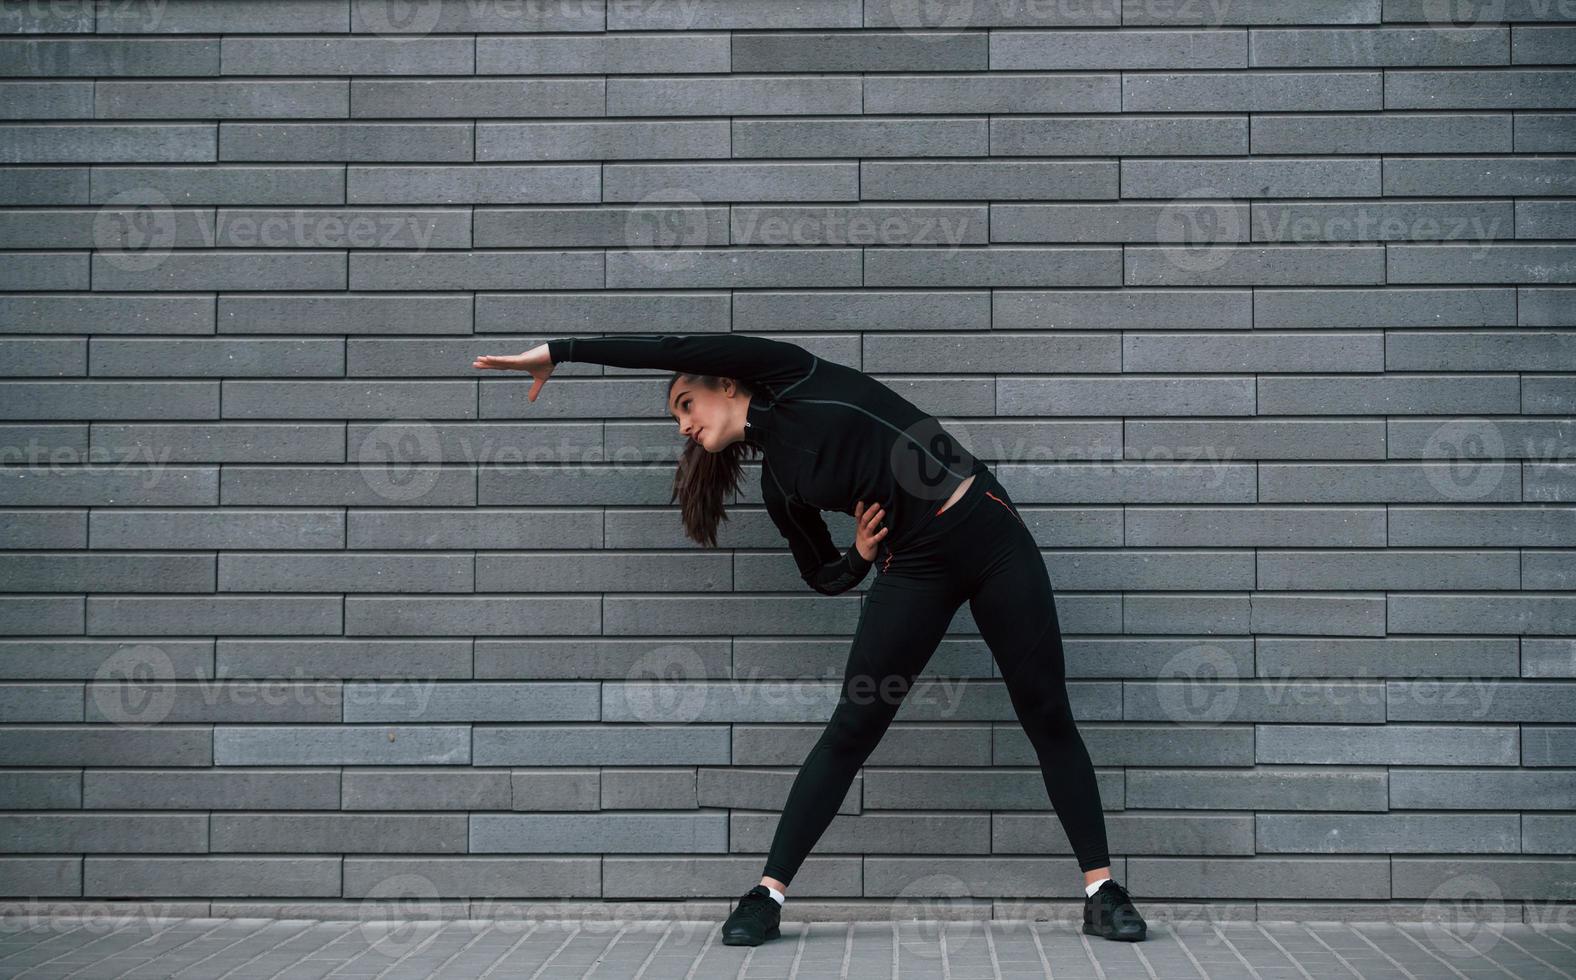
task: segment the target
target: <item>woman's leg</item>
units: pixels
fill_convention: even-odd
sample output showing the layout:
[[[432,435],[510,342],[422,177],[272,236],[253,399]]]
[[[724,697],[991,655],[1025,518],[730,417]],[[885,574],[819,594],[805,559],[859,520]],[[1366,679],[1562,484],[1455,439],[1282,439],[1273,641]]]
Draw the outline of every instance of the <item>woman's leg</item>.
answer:
[[[912,581],[891,573],[879,575],[863,598],[860,616],[850,651],[839,701],[822,735],[810,751],[793,784],[778,823],[763,875],[787,884],[834,817],[857,772],[884,735],[905,696],[939,644],[962,599],[939,582]]]
[[[1044,561],[1006,492],[997,483],[980,503],[985,523],[971,525],[985,530],[967,545],[982,550],[981,575],[969,600],[971,612],[999,667],[1017,715],[1037,755],[1049,798],[1084,873],[1109,866],[1108,847],[1096,775],[1071,711],[1065,680],[1065,663],[1054,597]]]

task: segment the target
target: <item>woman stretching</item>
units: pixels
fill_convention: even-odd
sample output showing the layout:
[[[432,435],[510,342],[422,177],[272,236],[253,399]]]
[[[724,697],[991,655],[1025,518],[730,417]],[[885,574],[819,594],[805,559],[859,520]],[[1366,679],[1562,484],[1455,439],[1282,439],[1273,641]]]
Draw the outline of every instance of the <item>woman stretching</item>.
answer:
[[[637,335],[553,339],[517,356],[478,356],[474,367],[529,371],[535,380],[527,396],[533,402],[556,364],[568,361],[671,370],[666,406],[687,441],[673,482],[688,537],[713,548],[726,494],[738,490],[746,451],[763,452],[761,497],[807,585],[828,596],[852,589],[875,566],[878,574],[863,597],[838,704],[790,789],[759,884],[746,892],[722,928],[724,944],[754,946],[779,935],[780,909],[795,872],[834,817],[857,772],[877,745],[965,599],[1035,751],[1050,800],[1084,874],[1084,933],[1131,942],[1145,938],[1146,923],[1111,874],[1097,778],[1069,706],[1059,625],[1045,562],[1010,496],[988,467],[949,436],[937,420],[870,376],[784,342],[741,334]],[[836,548],[819,511],[839,511],[855,517],[857,541],[846,553]]]

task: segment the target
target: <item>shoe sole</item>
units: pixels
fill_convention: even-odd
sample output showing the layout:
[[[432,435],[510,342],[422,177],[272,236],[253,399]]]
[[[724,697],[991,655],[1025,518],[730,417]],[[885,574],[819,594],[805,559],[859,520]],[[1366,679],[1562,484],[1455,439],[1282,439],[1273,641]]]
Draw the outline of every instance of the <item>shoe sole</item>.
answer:
[[[750,942],[747,938],[741,937],[730,937],[725,935],[722,940],[724,945],[739,946],[753,946],[758,945],[761,943]],[[779,937],[780,933],[779,927],[772,927],[764,933],[764,937],[762,942]]]
[[[1094,927],[1086,923],[1082,928],[1083,933],[1100,937],[1115,941],[1142,941],[1146,938],[1147,930],[1139,932],[1135,935],[1128,936],[1118,935],[1107,935]]]

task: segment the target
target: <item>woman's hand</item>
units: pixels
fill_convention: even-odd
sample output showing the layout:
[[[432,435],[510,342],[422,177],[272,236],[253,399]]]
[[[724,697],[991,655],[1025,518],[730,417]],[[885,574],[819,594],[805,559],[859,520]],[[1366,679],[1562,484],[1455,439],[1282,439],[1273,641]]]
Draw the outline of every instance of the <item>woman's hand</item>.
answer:
[[[534,402],[538,394],[555,367],[550,358],[548,345],[543,343],[523,353],[516,355],[482,355],[477,357],[473,363],[473,368],[484,369],[521,370],[527,371],[534,377],[534,382],[528,394],[528,400]]]
[[[861,556],[868,562],[875,561],[877,544],[886,536],[889,528],[883,527],[877,529],[885,510],[878,504],[872,504],[867,511],[862,500],[856,504],[854,515],[856,520],[856,539],[855,546]]]

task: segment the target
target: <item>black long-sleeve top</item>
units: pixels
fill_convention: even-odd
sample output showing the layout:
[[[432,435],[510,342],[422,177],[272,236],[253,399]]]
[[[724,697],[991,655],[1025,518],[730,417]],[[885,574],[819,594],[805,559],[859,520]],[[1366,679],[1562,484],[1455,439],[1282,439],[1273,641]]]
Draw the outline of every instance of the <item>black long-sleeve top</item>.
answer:
[[[548,341],[551,362],[580,361],[621,367],[665,369],[745,380],[755,391],[746,410],[745,439],[763,450],[762,499],[770,516],[786,539],[804,582],[818,592],[834,596],[862,582],[871,564],[853,547],[839,553],[819,512],[825,510],[852,514],[857,501],[883,504],[888,535],[880,543],[886,553],[897,550],[935,514],[961,481],[986,468],[931,416],[862,371],[818,358],[800,346],[772,339],[733,333],[676,335],[650,334],[561,338]]]

